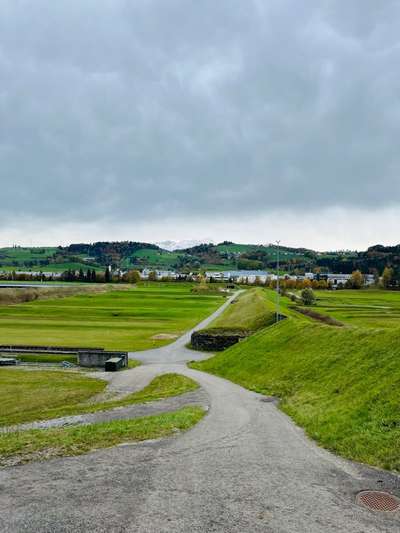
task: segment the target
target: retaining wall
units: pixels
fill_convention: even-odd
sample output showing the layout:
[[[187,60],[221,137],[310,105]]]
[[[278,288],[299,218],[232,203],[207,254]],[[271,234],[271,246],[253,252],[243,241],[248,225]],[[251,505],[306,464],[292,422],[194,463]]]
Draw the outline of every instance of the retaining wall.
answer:
[[[202,330],[194,332],[191,337],[191,343],[193,348],[198,350],[214,352],[215,351],[221,351],[237,343],[248,336],[250,332],[243,330],[228,330],[210,329],[208,330]]]
[[[98,351],[98,352],[90,350],[91,351],[78,351],[78,365],[85,367],[105,367],[105,362],[109,359],[116,357],[121,357],[123,360],[123,367],[128,366],[128,352],[104,351]]]

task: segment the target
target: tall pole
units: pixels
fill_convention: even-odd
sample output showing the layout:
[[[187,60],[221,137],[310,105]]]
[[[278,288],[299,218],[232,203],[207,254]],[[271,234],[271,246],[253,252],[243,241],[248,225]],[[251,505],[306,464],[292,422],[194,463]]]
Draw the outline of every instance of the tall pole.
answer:
[[[279,252],[280,240],[276,240],[277,246],[277,271],[276,298],[276,322],[279,322],[280,318],[280,293],[279,272]]]

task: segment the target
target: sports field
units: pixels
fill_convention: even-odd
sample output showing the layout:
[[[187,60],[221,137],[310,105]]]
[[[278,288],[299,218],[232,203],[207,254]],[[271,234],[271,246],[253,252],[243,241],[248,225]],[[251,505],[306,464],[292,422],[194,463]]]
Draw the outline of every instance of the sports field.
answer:
[[[191,293],[192,284],[183,283],[154,283],[141,285],[128,290],[114,290],[100,294],[86,294],[70,297],[35,301],[21,304],[0,306],[0,334],[1,344],[64,345],[82,346],[131,351],[142,350],[163,345],[195,325],[223,304],[223,297],[215,294],[201,295]],[[160,334],[168,334],[170,338],[152,338]]]

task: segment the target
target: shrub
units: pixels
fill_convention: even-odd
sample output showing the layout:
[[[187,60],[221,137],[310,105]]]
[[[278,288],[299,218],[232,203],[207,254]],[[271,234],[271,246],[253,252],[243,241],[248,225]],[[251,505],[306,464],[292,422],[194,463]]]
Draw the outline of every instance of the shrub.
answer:
[[[301,298],[304,305],[312,305],[314,304],[316,299],[313,290],[310,288],[306,288],[302,290],[301,294]]]

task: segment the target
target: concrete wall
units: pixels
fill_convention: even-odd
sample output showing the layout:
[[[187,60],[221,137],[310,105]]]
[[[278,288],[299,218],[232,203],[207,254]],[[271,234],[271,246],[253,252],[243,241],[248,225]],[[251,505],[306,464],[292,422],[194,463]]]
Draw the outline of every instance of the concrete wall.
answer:
[[[128,366],[128,352],[114,352],[101,351],[97,352],[93,351],[78,351],[78,365],[85,367],[99,367],[104,368],[105,362],[109,359],[113,357],[122,357],[124,361],[123,365],[124,367]]]

